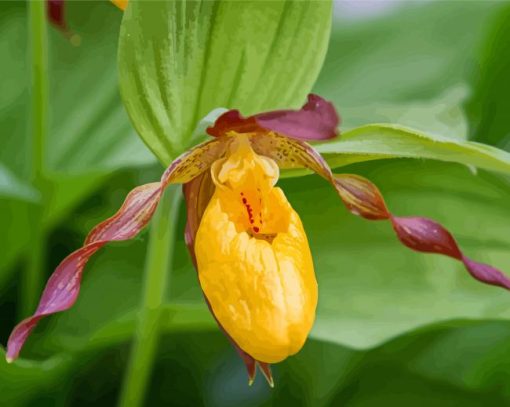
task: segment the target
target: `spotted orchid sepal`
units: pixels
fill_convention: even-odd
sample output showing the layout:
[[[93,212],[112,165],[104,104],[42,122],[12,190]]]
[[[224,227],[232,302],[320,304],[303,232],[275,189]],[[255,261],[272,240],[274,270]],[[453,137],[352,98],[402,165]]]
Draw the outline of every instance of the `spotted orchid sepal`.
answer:
[[[86,238],[83,246],[69,255],[59,264],[46,285],[35,313],[22,321],[14,328],[8,340],[6,355],[7,362],[11,362],[17,358],[26,340],[41,318],[69,309],[75,302],[79,294],[81,281],[84,268],[91,256],[107,243],[114,241],[122,241],[132,239],[147,225],[154,213],[165,188],[172,183],[185,183],[192,180],[210,167],[213,162],[224,153],[225,148],[224,144],[217,140],[212,140],[199,145],[180,156],[166,169],[159,182],[150,183],[137,187],[129,193],[121,207],[116,214],[94,227]]]

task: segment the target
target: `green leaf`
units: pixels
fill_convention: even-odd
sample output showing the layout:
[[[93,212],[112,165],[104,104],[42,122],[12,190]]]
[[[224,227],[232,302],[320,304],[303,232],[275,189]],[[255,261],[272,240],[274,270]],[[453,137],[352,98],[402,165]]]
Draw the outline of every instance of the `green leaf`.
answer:
[[[217,1],[191,2],[172,1],[166,2],[147,2],[133,0],[129,2],[122,24],[119,47],[119,63],[122,97],[134,125],[145,142],[163,163],[167,164],[190,144],[191,135],[198,121],[210,111],[219,106],[239,109],[245,114],[282,107],[297,107],[303,103],[317,76],[323,61],[329,37],[331,18],[331,2],[300,1],[248,2]]]
[[[440,136],[434,136],[398,125],[386,124],[371,124],[347,131],[340,136],[338,140],[322,144],[316,146],[317,150],[326,158],[332,167],[338,167],[352,163],[372,160],[394,158],[407,158],[430,159],[459,163],[484,169],[506,173],[510,173],[510,154],[497,148],[478,143]]]

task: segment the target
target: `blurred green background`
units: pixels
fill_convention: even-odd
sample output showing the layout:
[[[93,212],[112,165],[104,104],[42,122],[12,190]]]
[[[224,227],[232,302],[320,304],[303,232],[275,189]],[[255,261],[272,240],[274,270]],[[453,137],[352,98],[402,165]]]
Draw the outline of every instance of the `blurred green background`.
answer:
[[[208,313],[182,238],[177,243],[161,342],[145,405],[206,406],[458,406],[510,405],[510,294],[474,283],[451,259],[412,253],[399,245],[388,224],[368,222],[348,215],[329,186],[313,175],[279,182],[304,221],[314,256],[320,292],[317,322],[302,352],[273,368],[276,386],[272,391],[260,377],[248,388],[245,368]],[[395,122],[440,135],[471,139],[505,148],[510,147],[510,80],[510,3],[500,1],[438,2],[409,2],[353,1],[336,3],[330,49],[314,91],[333,101],[343,117],[342,129],[373,122]],[[69,25],[82,39],[76,47],[60,32],[50,27],[50,128],[47,147],[52,193],[42,216],[47,239],[45,269],[47,277],[64,256],[78,247],[89,229],[117,209],[130,188],[159,178],[161,167],[137,137],[120,102],[117,80],[116,53],[121,12],[106,1],[69,2],[67,10]],[[147,232],[131,242],[111,244],[91,260],[86,271],[79,300],[71,310],[41,323],[17,363],[8,365],[0,358],[0,406],[50,406],[115,405],[120,388],[140,298]],[[354,164],[341,170],[365,175],[380,187],[395,214],[431,216],[448,226],[471,257],[494,264],[510,273],[510,185],[506,177],[453,164],[403,159]],[[30,103],[26,3],[2,1],[0,5],[1,92],[0,97],[0,343],[5,344],[10,331],[20,317],[20,276],[31,250],[31,223],[42,199],[29,183],[31,158],[29,109]],[[183,230],[185,213],[182,207],[179,228]]]

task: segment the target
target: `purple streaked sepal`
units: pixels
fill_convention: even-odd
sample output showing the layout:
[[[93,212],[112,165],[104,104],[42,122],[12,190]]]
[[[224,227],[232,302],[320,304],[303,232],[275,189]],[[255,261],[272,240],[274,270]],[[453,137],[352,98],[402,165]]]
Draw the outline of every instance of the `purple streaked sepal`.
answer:
[[[480,263],[463,256],[462,260],[468,271],[475,279],[484,283],[488,284],[502,287],[510,290],[510,279],[504,274],[502,272],[491,266],[483,263]]]
[[[207,129],[208,134],[217,137],[221,137],[231,131],[239,133],[261,133],[274,132],[296,140],[315,141],[331,139],[337,136],[337,129],[340,122],[340,119],[332,103],[314,94],[309,94],[307,102],[298,110],[279,110],[257,114],[245,118],[236,110],[231,110],[225,113],[218,118],[214,125]]]
[[[391,221],[400,241],[408,247],[416,251],[441,254],[454,258],[463,262],[468,272],[477,280],[484,283],[510,289],[510,279],[501,272],[492,266],[474,261],[463,255],[457,243],[451,234],[442,226],[436,222],[426,218],[416,217],[392,217]]]
[[[309,94],[307,103],[299,110],[282,110],[258,114],[254,116],[256,121],[262,128],[279,133],[298,140],[311,141],[325,140],[333,138],[337,136],[337,129],[340,123],[340,119],[332,103],[314,94]]]
[[[418,217],[396,217],[392,216],[391,220],[394,229],[399,239],[403,244],[412,249],[421,252],[441,254],[454,258],[458,260],[462,260],[462,255],[453,237],[446,229],[436,222],[426,218]]]

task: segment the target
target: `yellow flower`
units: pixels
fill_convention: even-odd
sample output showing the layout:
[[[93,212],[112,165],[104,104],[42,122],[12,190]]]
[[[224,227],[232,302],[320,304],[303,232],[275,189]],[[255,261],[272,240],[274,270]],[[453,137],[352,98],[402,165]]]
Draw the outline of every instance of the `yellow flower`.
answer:
[[[224,331],[245,363],[251,384],[258,365],[271,386],[273,381],[269,365],[283,360],[301,349],[313,325],[317,303],[317,286],[308,242],[300,219],[276,184],[280,169],[305,168],[315,172],[331,184],[349,211],[366,219],[390,221],[400,241],[413,250],[446,255],[462,262],[469,273],[481,282],[510,289],[510,279],[493,267],[472,260],[463,254],[452,235],[437,222],[422,217],[397,217],[390,213],[379,190],[367,179],[351,174],[333,174],[327,163],[307,141],[325,140],[336,136],[339,118],[332,104],[315,95],[310,95],[307,102],[300,110],[284,110],[262,113],[245,118],[233,109],[221,115],[206,132],[214,138],[191,149],[172,162],[159,181],[137,187],[130,193],[117,213],[94,228],[87,237],[84,245],[63,260],[49,279],[35,313],[18,324],[9,337],[6,355],[8,362],[16,359],[26,340],[41,318],[70,308],[77,299],[84,267],[91,256],[110,241],[126,240],[136,236],[151,218],[166,187],[171,183],[182,183],[187,209],[185,237],[206,301],[219,325]]]
[[[298,214],[293,209],[280,188],[275,187],[279,174],[279,168],[274,160],[257,154],[252,149],[247,135],[232,133],[228,156],[214,162],[211,168],[215,191],[203,215],[195,240],[195,252],[201,286],[218,321],[240,348],[257,360],[268,363],[277,363],[301,349],[313,324],[317,302],[317,288],[312,259],[305,232]]]

